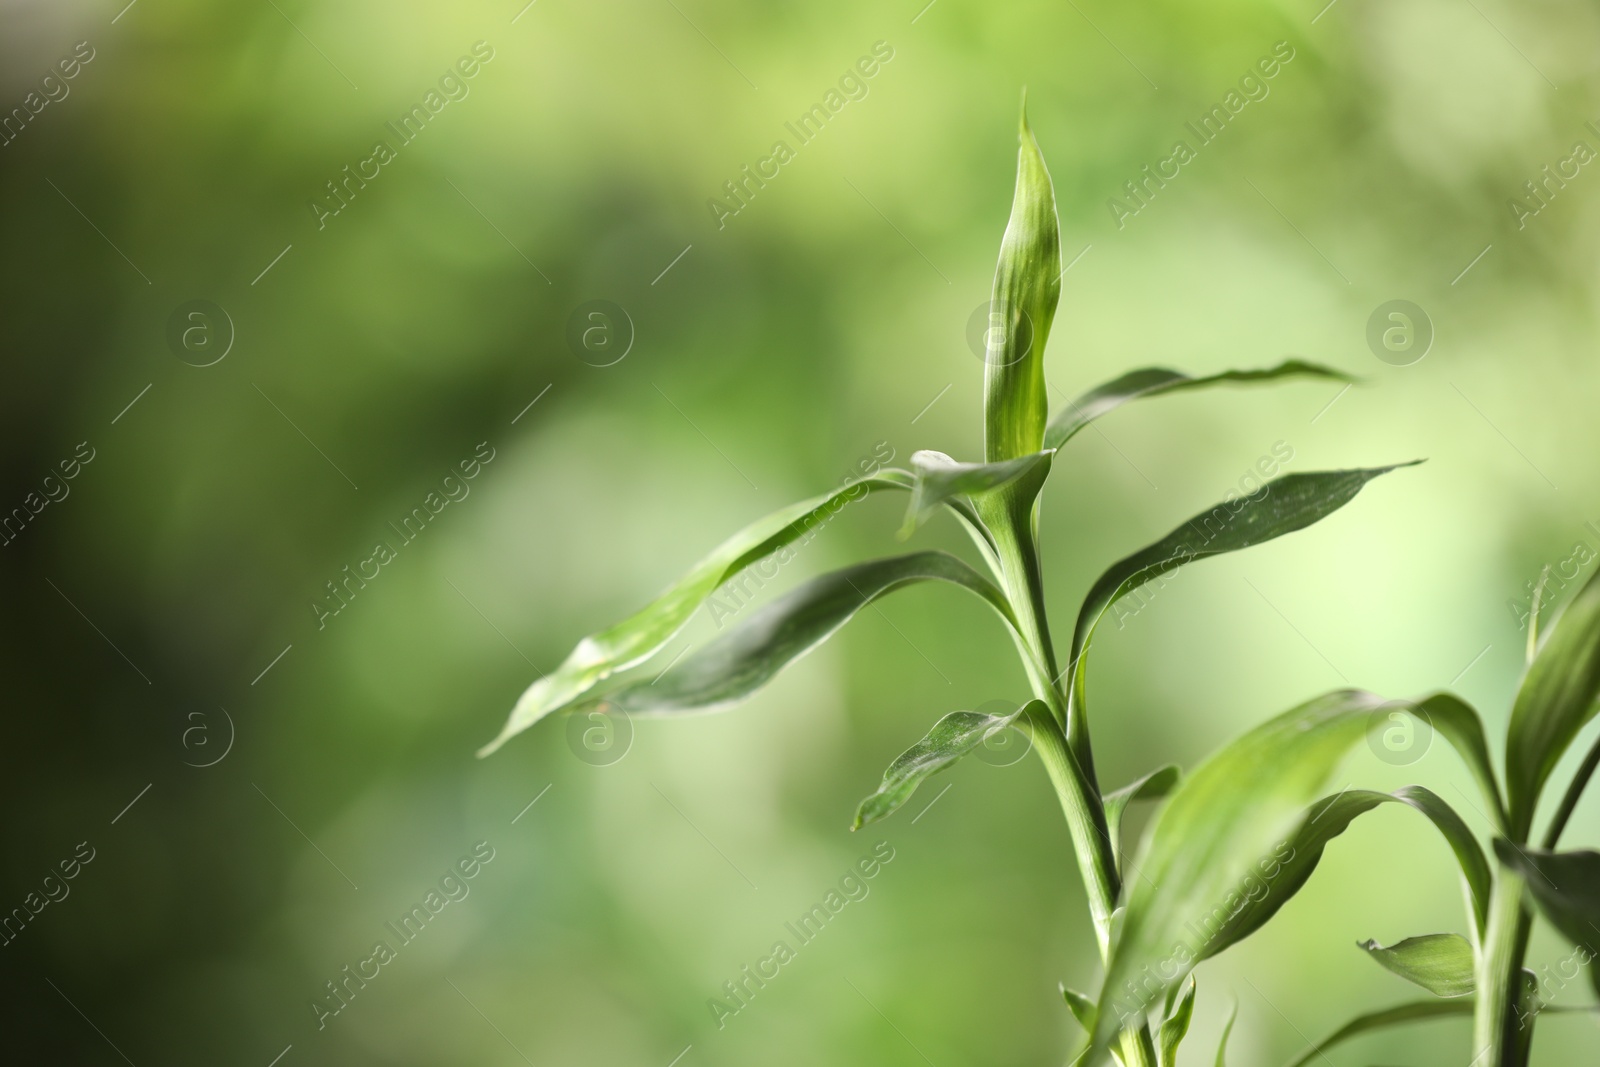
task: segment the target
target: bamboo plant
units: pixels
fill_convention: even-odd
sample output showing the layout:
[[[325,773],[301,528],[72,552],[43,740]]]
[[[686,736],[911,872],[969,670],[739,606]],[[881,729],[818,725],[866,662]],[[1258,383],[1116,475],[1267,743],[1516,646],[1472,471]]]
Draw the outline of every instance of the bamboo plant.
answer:
[[[1391,705],[1371,693],[1343,689],[1306,702],[1252,730],[1184,778],[1177,767],[1158,768],[1117,790],[1102,789],[1091,740],[1087,666],[1096,626],[1118,599],[1180,567],[1306,528],[1349,503],[1368,482],[1402,465],[1282,475],[1247,497],[1235,493],[1107,568],[1081,601],[1063,657],[1051,637],[1039,551],[1039,494],[1073,436],[1128,402],[1203,388],[1298,379],[1350,380],[1338,371],[1302,361],[1196,377],[1159,367],[1129,371],[1048,415],[1044,370],[1045,347],[1059,295],[1060,243],[1052,183],[1024,111],[1013,203],[995,274],[985,356],[983,456],[972,463],[921,450],[906,469],[885,468],[765,517],[728,538],[644,609],[581,640],[558,668],[530,685],[483,756],[551,714],[602,711],[654,717],[736,704],[835,633],[868,604],[910,584],[940,580],[984,600],[1012,639],[1032,694],[1009,715],[953,710],[889,765],[881,783],[856,809],[855,827],[890,816],[926,780],[1009,728],[1026,732],[1059,798],[1080,872],[1105,978],[1098,998],[1061,989],[1087,1037],[1078,1062],[1098,1063],[1111,1053],[1126,1067],[1174,1067],[1194,1007],[1193,967],[1259,929],[1311,875],[1326,844],[1362,812],[1391,801],[1417,809],[1438,827],[1459,861],[1469,890],[1469,934],[1366,947],[1380,963],[1448,998],[1356,1019],[1324,1045],[1377,1027],[1438,1014],[1477,1011],[1477,1039],[1493,1067],[1521,1064],[1513,1022],[1529,1012],[1518,975],[1529,929],[1522,887],[1534,879],[1533,896],[1560,928],[1578,936],[1597,915],[1599,854],[1554,854],[1526,847],[1535,802],[1553,763],[1593,711],[1600,680],[1600,585],[1585,590],[1533,663],[1511,723],[1508,800],[1503,804],[1476,713],[1455,697],[1440,693],[1417,707],[1461,752],[1494,809],[1503,865],[1493,870],[1462,820],[1439,797],[1417,786],[1387,794],[1352,790],[1316,801],[1335,765]],[[816,577],[762,605],[661,674],[646,667],[722,585],[771,555],[786,560],[790,546],[851,502],[882,491],[908,494],[905,537],[938,514],[949,516],[970,535],[978,565],[940,551],[916,551],[863,562]],[[1163,800],[1137,858],[1125,855],[1119,822],[1131,802]],[[1545,837],[1549,850],[1600,753],[1597,746]]]

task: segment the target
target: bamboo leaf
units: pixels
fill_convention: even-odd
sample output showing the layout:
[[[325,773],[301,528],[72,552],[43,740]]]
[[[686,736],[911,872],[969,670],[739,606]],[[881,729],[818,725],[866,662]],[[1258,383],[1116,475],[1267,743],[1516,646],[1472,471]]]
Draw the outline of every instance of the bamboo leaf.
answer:
[[[1012,212],[1002,241],[992,294],[991,319],[985,358],[985,461],[1005,461],[1040,451],[1047,414],[1047,400],[1043,369],[1044,349],[1059,296],[1061,266],[1057,214],[1050,176],[1027,120],[1025,103],[1019,125],[1020,148]]]
[[[1348,789],[1318,802],[1306,810],[1304,821],[1285,846],[1259,858],[1257,867],[1237,889],[1238,903],[1200,953],[1200,959],[1212,957],[1258,930],[1304,886],[1316,869],[1327,843],[1344,832],[1355,818],[1385,803],[1400,802],[1427,816],[1452,849],[1462,873],[1470,914],[1481,937],[1486,925],[1491,876],[1486,858],[1469,828],[1441,798],[1421,786],[1408,786],[1390,793]]]
[[[723,707],[745,699],[770,681],[778,672],[826,640],[869,603],[905,585],[930,580],[948,581],[980,596],[1010,624],[1012,612],[1000,591],[961,560],[942,552],[927,551],[866,562],[818,576],[754,610],[723,633],[652,680],[641,679],[604,695],[603,702],[631,715],[646,715]]]
[[[1301,360],[1289,360],[1274,367],[1249,370],[1233,370],[1197,378],[1179,372],[1157,367],[1137,369],[1094,388],[1077,398],[1051,420],[1044,437],[1044,448],[1056,450],[1096,419],[1133,400],[1219,385],[1255,384],[1291,378],[1310,378],[1349,382],[1356,380],[1335,369]]]
[[[927,777],[948,768],[985,742],[996,731],[1012,728],[1017,721],[1033,713],[1049,716],[1048,706],[1035,699],[1011,715],[1001,716],[963,710],[950,713],[939,720],[920,741],[896,758],[885,772],[880,787],[859,804],[852,830],[888,816],[904,804]]]
[[[1471,994],[1475,988],[1475,953],[1472,944],[1458,934],[1433,934],[1409,938],[1385,948],[1371,939],[1357,945],[1383,967],[1442,998],[1453,998]]]
[[[1196,990],[1195,979],[1191,976],[1183,988],[1183,992],[1174,1009],[1169,1012],[1159,1029],[1159,1067],[1176,1067],[1178,1049],[1189,1028],[1192,1017]]]
[[[904,523],[898,535],[903,541],[941,505],[950,503],[958,498],[972,498],[1011,484],[1041,464],[1047,472],[1052,453],[1036,452],[999,462],[979,464],[960,462],[941,452],[924,450],[912,454],[911,463],[915,479]]]
[[[1456,1016],[1470,1017],[1475,1009],[1472,1000],[1436,1000],[1408,1003],[1358,1016],[1318,1043],[1313,1045],[1287,1064],[1286,1067],[1304,1067],[1333,1047],[1359,1035],[1407,1023]]]
[[[1230,1007],[1221,1033],[1214,1067],[1226,1067],[1226,1052],[1228,1043],[1232,1030],[1237,1018],[1237,1002],[1235,1001]]]
[[[519,699],[498,736],[478,752],[479,757],[489,755],[511,738],[550,714],[572,704],[614,673],[643,662],[664,647],[689,621],[702,604],[720,585],[757,561],[815,532],[848,503],[883,489],[909,489],[914,482],[909,472],[887,469],[772,513],[729,538],[647,606],[624,620],[582,639],[558,668],[529,686]]]
[[[1475,779],[1499,828],[1506,828],[1505,806],[1490,756],[1481,719],[1474,707],[1452,694],[1442,692],[1433,695],[1414,705],[1426,718],[1435,730],[1451,742]]]
[[[1596,697],[1600,692],[1600,575],[1590,579],[1548,630],[1548,634],[1524,677],[1514,703],[1507,738],[1507,787],[1512,839],[1525,839],[1532,824],[1539,795],[1554,767],[1578,733],[1596,715]]]
[[[1586,951],[1590,964],[1600,952],[1600,852],[1585,850],[1555,852],[1517,845],[1504,838],[1497,838],[1493,844],[1500,862],[1521,874],[1541,913],[1561,934]],[[1596,993],[1600,996],[1600,969],[1590,965],[1589,971]]]
[[[1102,801],[1107,824],[1108,834],[1115,847],[1120,872],[1123,862],[1120,832],[1120,823],[1127,806],[1136,800],[1158,799],[1169,795],[1181,778],[1181,768],[1176,765],[1166,765],[1103,797]]]
[[[1283,847],[1303,822],[1305,808],[1349,749],[1363,737],[1366,717],[1384,702],[1372,693],[1343,689],[1313,699],[1253,729],[1215,755],[1185,779],[1156,815],[1138,867],[1142,877],[1128,881],[1121,931],[1112,947],[1098,1007],[1092,1053],[1104,1052],[1120,1027],[1131,1025],[1190,970],[1212,935],[1239,905],[1238,887],[1256,870],[1259,859]]]
[[[1087,1033],[1093,1030],[1095,1006],[1094,1001],[1085,995],[1074,990],[1061,983],[1060,989],[1064,999],[1074,1018]]]

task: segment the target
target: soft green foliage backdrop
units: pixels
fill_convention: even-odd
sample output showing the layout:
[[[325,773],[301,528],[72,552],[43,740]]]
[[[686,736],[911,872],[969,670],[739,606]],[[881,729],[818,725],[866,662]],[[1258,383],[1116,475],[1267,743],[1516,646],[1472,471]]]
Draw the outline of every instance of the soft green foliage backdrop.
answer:
[[[5,909],[86,838],[97,857],[5,950],[9,1045],[85,1062],[200,1063],[299,1063],[648,1065],[788,1064],[1056,1064],[1079,1035],[1054,988],[1099,981],[1065,830],[1037,760],[1001,770],[970,760],[874,836],[846,830],[886,763],[946,711],[1025,695],[1000,629],[977,601],[928,587],[901,593],[738,713],[638,726],[630,753],[611,767],[581,763],[554,721],[477,762],[520,689],[582,635],[632,609],[746,520],[836,483],[888,443],[901,463],[919,446],[979,459],[982,366],[964,340],[970,314],[986,298],[1011,193],[1019,89],[1057,184],[1066,272],[1048,360],[1053,404],[1128,367],[1156,363],[1200,373],[1303,356],[1367,378],[1348,393],[1317,383],[1150,401],[1073,441],[1044,497],[1044,543],[1059,629],[1102,566],[1224,494],[1284,442],[1294,471],[1425,458],[1310,532],[1183,572],[1098,643],[1094,726],[1108,787],[1170,760],[1188,765],[1264,716],[1346,681],[1399,697],[1458,682],[1499,735],[1523,657],[1514,601],[1542,566],[1600,552],[1593,317],[1600,180],[1584,165],[1521,229],[1507,201],[1595,134],[1599,23],[1585,4],[1352,0],[1207,4],[896,2],[762,5],[712,1],[425,3],[7,3],[1,104],[10,109],[81,39],[96,56],[1,152],[4,509],[19,505],[82,440],[96,457],[0,554],[6,596]],[[1420,818],[1377,812],[1333,845],[1313,883],[1266,932],[1203,968],[1190,1062],[1206,1060],[1231,997],[1239,1000],[1235,1064],[1277,1064],[1353,1012],[1410,997],[1354,943],[1465,929],[1449,855]],[[480,839],[496,851],[470,887],[319,1033],[311,1001]],[[720,1031],[706,1004],[882,838],[896,858]],[[481,39],[494,58],[323,230],[307,205]],[[1106,205],[1283,40],[1294,60],[1122,228]],[[321,631],[310,603],[486,440],[495,459]],[[892,550],[900,501],[868,500],[832,523],[776,582]],[[203,370],[175,359],[163,335],[172,309],[195,298],[224,306],[238,334],[227,359]],[[1442,1063],[1465,1057],[1467,1025],[1449,1021],[1351,1044],[1332,1063]],[[591,298],[625,307],[638,335],[621,364],[590,367],[563,340],[568,314]],[[1467,774],[1442,742],[1411,767],[1352,757],[1344,781],[1376,789],[1420,781],[1470,811]],[[1424,307],[1437,337],[1421,363],[1391,367],[1367,349],[1367,316],[1396,297]],[[809,145],[785,129],[881,39],[894,55]],[[720,230],[705,202],[782,138],[796,156]],[[1585,1016],[1544,1018],[1535,1062],[1569,1064],[1596,1038]],[[1591,797],[1567,841],[1593,846],[1600,821]],[[961,547],[943,519],[914,544]],[[1568,953],[1541,931],[1537,962]]]

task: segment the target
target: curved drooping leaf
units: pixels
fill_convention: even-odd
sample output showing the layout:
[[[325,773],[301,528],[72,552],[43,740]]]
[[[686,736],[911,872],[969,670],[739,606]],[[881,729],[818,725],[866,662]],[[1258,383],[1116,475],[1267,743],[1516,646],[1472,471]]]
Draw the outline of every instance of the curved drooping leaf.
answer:
[[[1491,816],[1502,831],[1506,828],[1505,806],[1490,756],[1481,717],[1472,706],[1451,693],[1439,692],[1413,705],[1424,714],[1434,730],[1445,737],[1457,751],[1467,765],[1491,809]]]
[[[1103,797],[1102,801],[1109,835],[1116,850],[1119,872],[1123,864],[1122,849],[1120,845],[1120,822],[1127,807],[1132,801],[1164,798],[1175,788],[1181,778],[1181,769],[1177,764],[1164,766]]]
[[[1235,1001],[1230,1007],[1221,1032],[1214,1067],[1226,1067],[1226,1052],[1228,1043],[1232,1030],[1237,1018],[1237,1002]]]
[[[1092,1052],[1103,1052],[1122,1026],[1132,1025],[1190,970],[1213,933],[1224,925],[1238,905],[1238,888],[1256,868],[1260,858],[1285,847],[1304,820],[1304,809],[1348,750],[1362,738],[1368,714],[1385,703],[1374,694],[1355,690],[1340,690],[1318,697],[1272,719],[1238,738],[1185,778],[1154,818],[1138,867],[1144,877],[1128,881],[1120,932],[1113,943],[1099,1003]]]
[[[1048,452],[1034,452],[1008,460],[980,464],[960,462],[941,452],[922,449],[911,456],[911,464],[915,480],[904,523],[898,535],[903,541],[942,504],[947,504],[955,498],[979,495],[1012,483],[1041,463],[1048,467],[1052,454]]]
[[[895,759],[884,773],[883,780],[876,791],[861,802],[856,813],[853,830],[888,816],[904,804],[927,777],[948,768],[975,749],[981,746],[997,731],[1013,728],[1016,722],[1034,713],[1049,717],[1049,708],[1043,702],[1035,700],[1021,707],[1014,714],[1002,716],[962,710],[950,713],[939,720],[922,739]]]
[[[1434,934],[1408,938],[1386,948],[1373,940],[1359,943],[1359,947],[1383,967],[1442,998],[1453,998],[1472,994],[1475,989],[1475,954],[1472,944],[1458,934]]]
[[[1413,465],[1421,460],[1375,468],[1288,474],[1268,482],[1255,496],[1227,499],[1184,523],[1161,539],[1116,562],[1097,579],[1082,604],[1075,624],[1068,667],[1071,676],[1068,697],[1073,721],[1082,717],[1085,702],[1087,650],[1099,621],[1118,599],[1149,581],[1191,562],[1243,549],[1310,526],[1350,502],[1367,482],[1398,468]],[[1069,721],[1069,736],[1078,737],[1079,726]]]
[[[1061,267],[1057,216],[1051,179],[1027,119],[1024,105],[1019,125],[1018,171],[1011,214],[1003,237],[993,285],[990,326],[986,332],[985,377],[984,459],[988,462],[1008,460],[1040,451],[1047,415],[1047,400],[1043,369],[1044,349],[1059,296]]]
[[[1507,738],[1507,788],[1512,837],[1524,840],[1532,824],[1539,794],[1553,768],[1581,729],[1595,716],[1600,692],[1600,574],[1590,579],[1549,629],[1548,634],[1523,680],[1514,703]]]
[[[533,683],[521,696],[497,737],[477,753],[484,757],[544,717],[573,703],[614,673],[645,661],[670,642],[718,587],[750,565],[817,530],[845,505],[881,489],[910,489],[914,478],[906,471],[886,469],[864,478],[853,480],[832,491],[786,507],[750,525],[726,540],[646,607],[618,623],[582,639],[558,668]]]
[[[1218,385],[1254,384],[1288,378],[1315,378],[1353,383],[1356,379],[1332,368],[1301,360],[1288,360],[1274,367],[1248,370],[1233,370],[1197,378],[1160,367],[1142,368],[1128,372],[1081,395],[1052,419],[1045,432],[1044,445],[1045,449],[1059,449],[1073,436],[1098,418],[1133,400]]]
[[[1225,500],[1196,515],[1159,540],[1113,564],[1096,580],[1079,611],[1073,637],[1073,659],[1077,659],[1096,623],[1115,600],[1143,584],[1188,563],[1247,548],[1308,527],[1349,503],[1370,480],[1421,460],[1373,468],[1287,474],[1266,483],[1256,495]]]
[[[1304,821],[1286,845],[1259,859],[1256,867],[1235,892],[1238,898],[1229,915],[1200,953],[1201,960],[1215,955],[1258,930],[1305,885],[1315,870],[1329,841],[1343,833],[1355,818],[1383,804],[1393,802],[1409,805],[1429,818],[1451,848],[1461,869],[1473,921],[1481,937],[1486,923],[1491,881],[1489,865],[1469,828],[1441,798],[1421,786],[1409,786],[1390,793],[1349,789],[1317,802],[1306,810]]]
[[[1358,1016],[1292,1060],[1286,1067],[1304,1067],[1336,1045],[1359,1035],[1407,1023],[1455,1016],[1470,1017],[1474,1010],[1473,1000],[1434,1000],[1404,1004]]]
[[[1189,1028],[1192,1017],[1196,990],[1194,978],[1190,976],[1177,1003],[1160,1025],[1158,1035],[1158,1067],[1176,1067],[1178,1049]]]
[[[1015,626],[1010,607],[998,589],[961,560],[943,552],[925,551],[860,563],[813,578],[752,611],[720,635],[652,680],[642,678],[603,695],[599,702],[635,716],[724,707],[748,697],[772,679],[781,670],[826,640],[872,601],[906,584],[932,580],[948,581],[981,596],[1004,620]]]
[[[1596,992],[1600,996],[1600,967],[1593,962],[1600,953],[1600,852],[1585,850],[1554,852],[1517,845],[1498,837],[1493,844],[1499,860],[1522,876],[1541,913],[1561,934],[1586,951],[1589,957],[1588,971]]]

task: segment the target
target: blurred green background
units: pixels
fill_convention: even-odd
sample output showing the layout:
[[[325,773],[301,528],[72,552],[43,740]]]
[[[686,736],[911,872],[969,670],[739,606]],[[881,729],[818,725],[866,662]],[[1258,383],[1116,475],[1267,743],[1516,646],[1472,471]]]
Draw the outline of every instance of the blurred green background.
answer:
[[[1099,569],[1222,496],[1281,441],[1298,471],[1427,457],[1310,532],[1185,572],[1096,646],[1094,727],[1108,787],[1170,760],[1191,765],[1233,734],[1311,695],[1348,682],[1400,697],[1454,684],[1500,732],[1523,661],[1515,603],[1542,566],[1600,550],[1594,341],[1600,178],[1586,165],[1520,220],[1507,201],[1600,135],[1600,18],[1575,0],[1232,3],[725,2],[247,3],[4,0],[0,109],[24,108],[0,151],[3,281],[0,508],[28,511],[0,550],[5,600],[4,909],[17,908],[82,841],[95,851],[69,888],[3,947],[8,1049],[79,1064],[617,1064],[1060,1064],[1079,1038],[1055,985],[1097,986],[1098,966],[1062,819],[1036,759],[1003,769],[968,760],[873,835],[846,829],[887,762],[945,711],[1024,694],[1008,643],[978,602],[938,588],[896,594],[736,713],[638,724],[623,758],[598,763],[554,720],[477,761],[519,691],[585,634],[637,607],[736,527],[833,484],[880,448],[978,454],[981,364],[965,342],[968,318],[986,298],[1011,195],[1020,89],[1057,185],[1067,274],[1047,362],[1055,403],[1127,368],[1155,363],[1197,372],[1309,357],[1364,377],[1356,389],[1314,383],[1150,401],[1108,419],[1058,460],[1041,519],[1058,631]],[[1200,1003],[1185,1062],[1209,1062],[1229,1002],[1236,1001],[1235,1066],[1277,1064],[1357,1011],[1411,998],[1353,944],[1465,928],[1451,858],[1421,819],[1385,809],[1355,825],[1274,925],[1200,971]],[[706,1005],[880,839],[896,858],[747,1008],[718,1029]],[[479,841],[495,858],[323,1029],[312,1003]],[[1281,42],[1294,59],[1131,218],[1107,206]],[[483,444],[494,460],[321,629],[312,605]],[[361,161],[478,41],[493,57],[321,227],[310,202]],[[774,585],[894,549],[901,501],[874,498],[837,518]],[[1367,1039],[1329,1054],[1332,1065],[1466,1062],[1467,1024],[1445,1021]],[[1462,767],[1442,743],[1406,767],[1355,754],[1339,784],[1433,786],[1482,829]],[[1381,362],[1365,340],[1373,310],[1396,298],[1421,306],[1435,335],[1420,363]],[[626,311],[627,358],[600,368],[567,342],[570,317],[592,299]],[[785,130],[881,40],[893,55],[808,145]],[[720,228],[706,202],[783,139],[796,156]],[[1535,1062],[1570,1065],[1593,1053],[1590,1017],[1545,1017]],[[186,349],[168,327],[196,299],[218,306]],[[1600,809],[1590,796],[1567,840],[1594,844]],[[936,522],[914,542],[966,551],[955,531]],[[1568,952],[1541,929],[1536,964]],[[94,459],[59,480],[81,442]],[[58,78],[81,41],[94,57]]]

